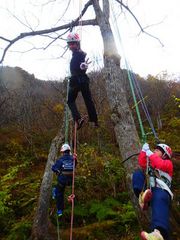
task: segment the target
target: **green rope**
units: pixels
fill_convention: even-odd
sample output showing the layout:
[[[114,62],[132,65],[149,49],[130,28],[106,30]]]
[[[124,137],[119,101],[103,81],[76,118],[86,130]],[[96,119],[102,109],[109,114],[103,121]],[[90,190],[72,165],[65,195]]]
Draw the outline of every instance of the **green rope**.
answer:
[[[60,234],[59,231],[60,233],[59,227],[59,223],[58,216],[56,217],[57,221],[57,228],[58,240],[60,240]]]
[[[65,143],[68,143],[68,139],[69,127],[69,110],[67,102],[68,100],[69,85],[69,79],[67,79],[67,88],[66,101],[65,116]]]
[[[69,123],[69,110],[67,102],[68,100],[69,84],[69,78],[67,78],[67,87],[66,96],[66,100],[65,115],[65,143],[68,143],[68,139]],[[56,216],[57,222],[57,230],[58,240],[60,240],[60,234],[59,223],[58,216]]]
[[[146,136],[142,122],[140,113],[137,100],[136,97],[133,85],[131,75],[130,73],[128,64],[126,60],[125,53],[122,42],[118,26],[117,27],[117,22],[115,14],[114,14],[115,12],[113,8],[113,4],[111,4],[112,14],[113,18],[113,22],[111,23],[115,22],[115,26],[114,26],[118,37],[119,43],[122,47],[122,51],[124,56],[126,68],[127,68],[128,79],[129,81],[132,94],[134,103],[135,105],[136,112],[138,119],[140,127],[142,139],[142,143],[145,143],[146,141]]]
[[[125,61],[127,70],[128,76],[129,81],[132,95],[133,96],[133,100],[135,105],[136,112],[138,119],[140,127],[142,139],[142,142],[145,143],[146,141],[146,136],[143,125],[139,109],[138,104],[135,93],[133,85],[132,80],[129,69],[128,70],[128,65],[126,59]]]

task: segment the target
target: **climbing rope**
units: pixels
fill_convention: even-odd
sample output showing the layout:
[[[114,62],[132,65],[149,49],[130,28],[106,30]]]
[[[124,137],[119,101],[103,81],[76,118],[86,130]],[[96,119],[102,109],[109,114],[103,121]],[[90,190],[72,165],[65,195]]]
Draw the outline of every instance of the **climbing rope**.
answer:
[[[71,202],[71,219],[70,234],[70,240],[72,240],[73,228],[74,211],[74,202],[75,194],[74,190],[75,176],[75,169],[76,159],[77,153],[76,153],[77,137],[77,122],[75,122],[74,129],[74,138],[73,145],[74,143],[73,150],[73,159],[74,157],[73,166],[73,170],[72,185],[72,192],[70,196],[68,197],[68,201]]]
[[[128,68],[128,65],[126,60],[125,59],[126,66],[128,70],[127,69],[128,77],[129,81],[132,94],[135,106],[136,112],[138,119],[140,127],[141,132],[142,142],[145,143],[146,141],[146,136],[145,131],[143,126],[141,117],[139,109],[137,102],[137,101],[135,93],[133,86],[133,84],[130,72]]]
[[[69,130],[68,132],[69,128],[69,110],[67,102],[68,100],[69,85],[69,78],[67,78],[67,89],[66,100],[65,115],[65,143],[68,143],[68,134]]]
[[[57,228],[58,240],[60,240],[60,236],[59,231],[60,233],[59,227],[59,223],[58,216],[56,217],[57,223]]]
[[[65,143],[68,143],[68,139],[69,125],[69,109],[67,103],[68,98],[69,84],[69,78],[67,78],[67,83],[66,96],[66,100],[65,115]],[[59,231],[60,233],[59,224],[58,216],[56,216],[57,226],[57,230],[58,240],[60,240],[60,236]]]
[[[79,0],[79,14],[80,20],[79,18],[80,22],[79,20],[79,26],[78,24],[79,28],[79,33],[81,41],[82,39],[82,0]]]
[[[120,34],[118,25],[117,24],[117,20],[115,14],[115,12],[113,8],[113,4],[111,2],[111,10],[113,18],[112,22],[115,29],[118,39],[118,41],[122,48],[122,54],[125,60],[125,65],[127,70],[128,78],[130,85],[131,90],[134,103],[136,111],[137,116],[139,123],[141,134],[142,143],[145,143],[146,141],[147,135],[145,132],[142,121],[138,105],[138,102],[136,96],[137,93],[137,95],[142,106],[142,108],[149,123],[151,129],[157,142],[159,142],[159,140],[157,134],[155,130],[149,113],[143,96],[142,93],[142,92],[133,72],[130,68],[130,64],[128,64],[127,60],[123,46]],[[135,93],[136,90],[136,94]]]
[[[142,142],[145,143],[146,141],[147,135],[145,132],[142,121],[138,105],[138,102],[136,96],[137,93],[137,95],[142,106],[142,108],[149,123],[151,129],[157,142],[159,142],[159,140],[149,113],[147,107],[141,90],[137,80],[134,75],[132,69],[130,68],[130,64],[128,64],[127,59],[125,55],[125,53],[122,42],[118,26],[117,25],[117,21],[113,10],[112,8],[113,17],[115,19],[113,19],[116,24],[116,26],[115,26],[119,42],[119,43],[122,47],[122,51],[124,56],[126,69],[127,69],[128,79],[130,84],[130,88],[132,93],[133,100],[135,105],[136,112],[138,119],[141,132]],[[146,173],[146,178],[145,180],[143,189],[141,194],[143,193],[145,186],[146,183],[149,187],[150,185],[148,176],[149,172],[149,159],[147,156]],[[123,163],[127,160],[130,158],[123,160]],[[111,3],[111,9],[112,7],[113,9],[113,5]],[[135,155],[129,156],[131,157],[138,154],[133,154]],[[136,90],[136,94],[135,93]]]
[[[77,144],[77,122],[74,123],[74,128],[73,145],[73,160],[74,158],[73,165],[73,169],[72,186],[72,190],[71,194],[68,198],[68,201],[71,202],[71,217],[70,234],[70,240],[72,240],[73,233],[73,229],[74,213],[74,207],[75,191],[75,168],[76,164],[77,148],[76,150]],[[82,9],[82,0],[79,0],[79,14],[81,22],[79,22],[79,34],[82,41],[82,13],[81,15]],[[68,89],[69,91],[69,87],[68,85]]]
[[[139,99],[140,99],[140,102],[142,106],[142,108],[145,114],[151,129],[153,134],[155,138],[157,143],[161,142],[160,141],[155,130],[153,123],[148,110],[147,107],[146,103],[145,102],[145,98],[144,98],[140,87],[136,77],[135,74],[134,75],[132,69],[130,72],[132,80],[133,80],[133,84]]]

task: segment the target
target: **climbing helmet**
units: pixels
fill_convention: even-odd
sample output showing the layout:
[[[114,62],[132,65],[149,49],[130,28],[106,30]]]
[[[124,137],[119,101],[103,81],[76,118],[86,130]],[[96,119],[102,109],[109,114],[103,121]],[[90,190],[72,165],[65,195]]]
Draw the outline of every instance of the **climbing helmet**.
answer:
[[[63,144],[60,151],[63,152],[67,151],[71,151],[71,149],[69,145],[70,144],[64,143],[66,144]]]
[[[66,39],[67,43],[74,42],[80,42],[80,38],[78,34],[76,33],[71,33],[73,32],[69,33],[68,37],[67,35],[67,41]]]
[[[157,144],[156,146],[158,150],[159,147],[160,151],[162,149],[165,154],[170,158],[172,157],[172,150],[168,145],[164,144]]]

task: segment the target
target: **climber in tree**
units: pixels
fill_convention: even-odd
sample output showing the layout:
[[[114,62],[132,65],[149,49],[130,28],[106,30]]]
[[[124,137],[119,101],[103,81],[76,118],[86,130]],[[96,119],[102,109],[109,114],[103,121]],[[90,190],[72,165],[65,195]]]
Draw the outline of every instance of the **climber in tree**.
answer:
[[[71,149],[69,145],[65,143],[66,144],[63,144],[60,151],[61,151],[62,155],[55,163],[52,167],[52,171],[56,173],[57,175],[57,182],[58,182],[56,186],[53,190],[53,198],[57,199],[56,200],[57,212],[58,217],[62,216],[64,207],[64,195],[65,187],[70,185],[72,184],[73,170],[75,165],[76,167],[77,160],[76,155],[71,155]],[[75,164],[74,162],[75,160]]]
[[[69,48],[72,52],[72,58],[70,62],[70,70],[71,74],[70,81],[68,96],[68,100],[67,102],[70,109],[72,113],[73,119],[73,120],[77,122],[77,129],[81,128],[84,122],[84,117],[81,117],[80,113],[78,111],[75,101],[78,95],[78,92],[81,91],[87,109],[89,120],[89,122],[93,122],[95,127],[98,127],[98,122],[97,115],[93,100],[92,99],[90,90],[89,85],[89,78],[86,73],[86,71],[88,68],[88,64],[89,64],[88,60],[89,59],[85,60],[86,56],[86,53],[81,50],[80,45],[80,39],[78,34],[76,33],[70,33],[67,37],[67,43]]]
[[[157,144],[153,153],[149,148],[149,144],[145,143],[143,146],[138,158],[139,164],[142,170],[136,170],[133,174],[132,182],[135,195],[139,198],[139,202],[141,210],[147,210],[148,207],[151,206],[151,213],[152,211],[151,220],[151,226],[152,232],[148,233],[144,231],[141,232],[141,239],[146,240],[169,240],[170,225],[169,221],[170,215],[170,205],[173,195],[170,189],[171,188],[171,184],[173,172],[173,164],[171,160],[172,154],[172,150],[168,145],[164,144]],[[146,169],[148,172],[149,186],[147,186],[146,181]],[[147,168],[147,161],[148,163],[148,170]]]

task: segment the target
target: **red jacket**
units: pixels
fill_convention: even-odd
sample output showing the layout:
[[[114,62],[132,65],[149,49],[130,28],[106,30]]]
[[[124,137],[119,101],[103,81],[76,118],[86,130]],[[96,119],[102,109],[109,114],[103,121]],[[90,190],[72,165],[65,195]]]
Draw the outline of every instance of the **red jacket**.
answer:
[[[153,153],[149,158],[151,167],[154,168],[158,169],[169,174],[172,178],[173,172],[173,165],[171,160],[169,159],[164,160],[155,153]],[[141,168],[145,170],[146,168],[146,153],[143,151],[141,151],[138,157],[138,161],[140,166],[141,166]]]

